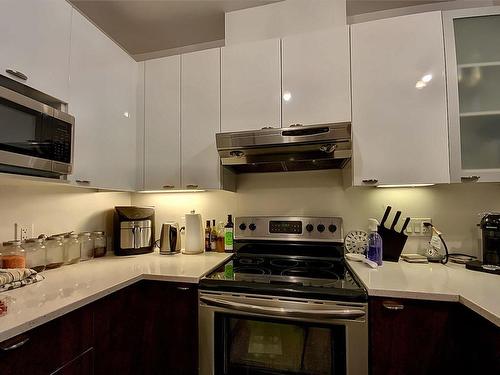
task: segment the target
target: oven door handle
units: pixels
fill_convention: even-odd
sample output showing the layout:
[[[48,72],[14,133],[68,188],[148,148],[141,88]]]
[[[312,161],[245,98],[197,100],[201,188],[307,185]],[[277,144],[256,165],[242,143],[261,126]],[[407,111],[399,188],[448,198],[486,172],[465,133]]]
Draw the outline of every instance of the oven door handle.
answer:
[[[210,306],[220,307],[245,312],[280,316],[291,317],[314,318],[357,318],[365,316],[365,311],[361,309],[354,309],[350,308],[342,309],[292,309],[273,307],[254,305],[246,304],[232,301],[228,301],[216,298],[201,296],[199,300]]]

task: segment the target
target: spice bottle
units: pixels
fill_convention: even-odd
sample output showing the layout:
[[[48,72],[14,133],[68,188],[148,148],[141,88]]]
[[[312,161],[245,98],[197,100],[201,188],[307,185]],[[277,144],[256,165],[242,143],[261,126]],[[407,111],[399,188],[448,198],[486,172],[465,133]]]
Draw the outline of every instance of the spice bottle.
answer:
[[[107,250],[105,233],[102,231],[94,231],[92,233],[94,249],[94,257],[102,257],[106,255]]]
[[[2,262],[3,266],[2,267],[7,269],[18,268],[25,268],[26,266],[25,250],[21,246],[21,241],[14,240],[14,241],[3,242]]]
[[[212,226],[210,236],[210,247],[211,251],[216,251],[217,240],[218,234],[217,236],[216,222],[214,218],[212,221]]]
[[[64,247],[64,260],[66,264],[72,264],[80,262],[80,242],[77,234],[70,234],[65,236]]]
[[[206,220],[206,224],[204,237],[205,241],[205,251],[211,251],[211,244],[210,239],[211,233],[210,220]]]
[[[30,239],[27,239],[22,245],[25,251],[26,259],[26,267],[34,270],[37,272],[41,272],[45,270],[47,262],[46,255],[46,249],[43,239],[34,238]]]
[[[234,229],[234,225],[232,221],[232,215],[228,215],[228,220],[224,228],[224,248],[225,252],[232,252],[233,250],[233,241]]]
[[[45,245],[47,254],[47,262],[46,269],[52,269],[57,268],[62,266],[64,262],[64,247],[62,241],[62,237],[58,236],[51,236],[45,241]]]
[[[216,251],[219,252],[224,252],[224,224],[223,222],[219,222],[217,225],[217,234]]]
[[[83,232],[78,235],[78,236],[80,243],[80,257],[81,261],[86,261],[92,259],[94,256],[94,242],[91,236],[91,232]]]

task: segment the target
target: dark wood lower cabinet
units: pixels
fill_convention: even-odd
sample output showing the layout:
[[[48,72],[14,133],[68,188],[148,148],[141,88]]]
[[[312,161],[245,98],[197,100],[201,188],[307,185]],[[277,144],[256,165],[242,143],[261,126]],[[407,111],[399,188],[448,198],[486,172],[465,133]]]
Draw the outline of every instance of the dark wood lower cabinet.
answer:
[[[90,348],[85,352],[68,363],[52,374],[54,375],[90,375],[94,374],[94,349]]]
[[[37,374],[49,374],[53,373],[92,347],[93,315],[91,307],[84,307],[13,338],[0,343],[0,374],[4,375]]]
[[[500,329],[482,317],[458,303],[437,302],[405,299],[371,298],[369,304],[370,356],[371,375],[420,375],[453,373],[458,374],[467,374],[500,373]]]
[[[121,374],[160,374],[193,375],[198,373],[198,307],[196,285],[162,282],[142,281],[95,302],[95,374],[109,374],[115,372]]]

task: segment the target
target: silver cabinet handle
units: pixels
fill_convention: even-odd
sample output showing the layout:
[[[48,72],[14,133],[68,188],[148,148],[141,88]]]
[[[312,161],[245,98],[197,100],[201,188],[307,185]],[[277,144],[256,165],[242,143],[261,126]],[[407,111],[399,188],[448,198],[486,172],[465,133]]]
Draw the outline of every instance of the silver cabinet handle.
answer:
[[[11,345],[4,347],[5,346],[0,346],[0,349],[3,351],[9,351],[14,350],[26,344],[30,339],[29,337],[25,337],[25,338]]]
[[[461,179],[462,182],[477,182],[480,178],[480,176],[462,176]]]
[[[25,81],[29,78],[23,73],[15,70],[10,69],[6,69],[6,73],[7,73]]]
[[[173,185],[163,185],[162,188],[165,189],[172,189],[176,187]]]
[[[90,184],[91,181],[89,180],[82,180],[78,179],[74,181],[77,183],[82,184]]]
[[[189,184],[185,186],[187,187],[185,188],[190,189],[196,189],[200,186],[196,184]]]
[[[315,318],[356,318],[365,316],[365,312],[360,309],[331,309],[327,310],[301,309],[289,309],[276,307],[272,307],[253,305],[224,300],[208,297],[200,297],[201,301],[209,305],[240,311],[254,313],[258,313],[277,316]]]
[[[378,183],[378,179],[363,179],[362,182],[366,184],[374,184]]]
[[[190,289],[189,287],[177,287],[177,289],[182,291],[186,291]]]
[[[395,302],[391,302],[387,301],[389,302],[383,302],[383,304],[382,304],[385,309],[393,311],[399,311],[404,309],[404,305]]]
[[[269,126],[265,126],[261,128],[261,130],[272,129],[275,127]]]
[[[297,123],[295,124],[290,124],[289,127],[291,128],[296,127],[300,127],[304,125]]]

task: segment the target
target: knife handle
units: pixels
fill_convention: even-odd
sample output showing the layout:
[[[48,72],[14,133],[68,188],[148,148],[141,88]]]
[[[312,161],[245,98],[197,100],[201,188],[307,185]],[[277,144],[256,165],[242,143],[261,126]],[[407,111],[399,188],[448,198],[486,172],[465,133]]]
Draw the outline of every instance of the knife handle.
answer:
[[[387,206],[386,210],[385,211],[382,219],[380,223],[381,228],[384,224],[387,219],[392,208],[391,206]]]
[[[400,233],[404,233],[404,232],[406,229],[410,221],[410,217],[408,217],[406,218]]]
[[[392,230],[394,230],[394,228],[398,221],[401,215],[401,211],[397,211],[395,215],[394,219],[390,228]]]

